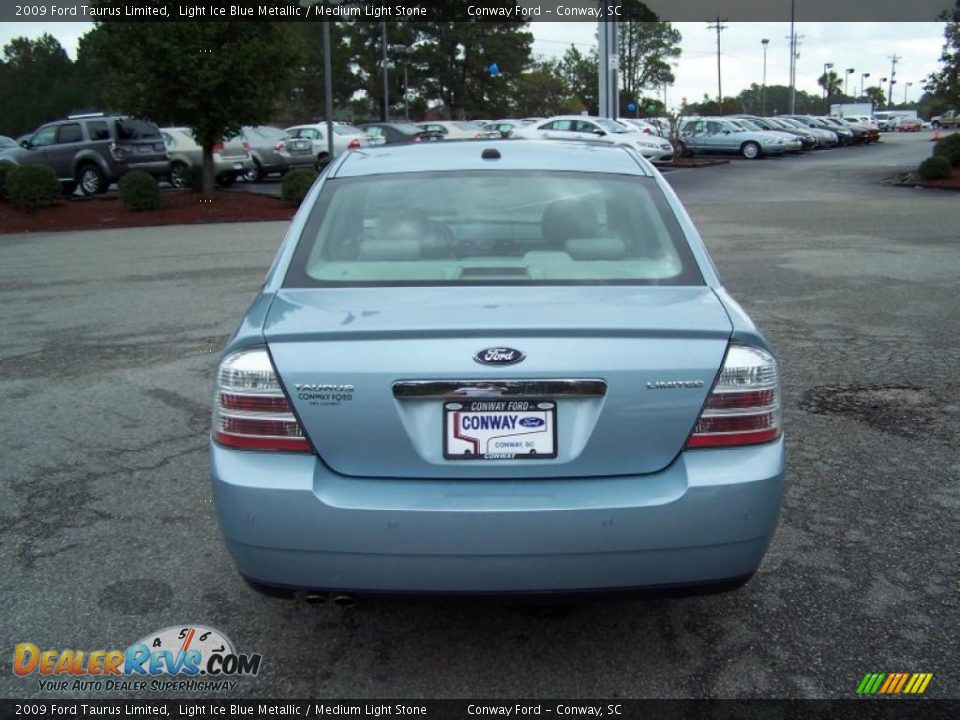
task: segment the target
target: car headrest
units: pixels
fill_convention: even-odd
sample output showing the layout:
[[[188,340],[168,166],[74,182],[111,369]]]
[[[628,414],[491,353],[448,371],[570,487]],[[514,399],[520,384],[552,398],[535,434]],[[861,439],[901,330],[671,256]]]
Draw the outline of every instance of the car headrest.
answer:
[[[546,248],[564,250],[564,243],[571,238],[595,237],[599,234],[599,222],[596,212],[593,207],[587,200],[580,198],[575,198],[554,201],[545,208],[541,220],[541,232]]]
[[[570,257],[576,260],[614,260],[623,259],[627,253],[627,247],[625,241],[618,237],[587,237],[583,238],[571,238],[566,241],[565,248]]]
[[[366,261],[418,260],[421,256],[421,246],[419,241],[415,239],[390,239],[388,240],[365,240],[359,246],[358,259]]]

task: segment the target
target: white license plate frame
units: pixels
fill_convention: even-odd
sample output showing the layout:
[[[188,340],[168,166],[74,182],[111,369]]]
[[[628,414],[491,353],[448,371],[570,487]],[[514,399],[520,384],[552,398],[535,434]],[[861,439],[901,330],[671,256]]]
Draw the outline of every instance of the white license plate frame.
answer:
[[[456,401],[444,401],[442,409],[442,451],[445,460],[468,460],[490,462],[509,460],[552,460],[557,458],[557,402],[544,398],[470,398]]]

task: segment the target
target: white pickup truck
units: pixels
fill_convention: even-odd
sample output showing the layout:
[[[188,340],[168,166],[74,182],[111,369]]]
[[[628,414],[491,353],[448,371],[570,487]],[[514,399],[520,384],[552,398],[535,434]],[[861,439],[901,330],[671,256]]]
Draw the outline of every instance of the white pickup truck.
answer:
[[[934,128],[957,128],[960,124],[960,116],[955,109],[946,112],[942,115],[931,118],[931,126]]]

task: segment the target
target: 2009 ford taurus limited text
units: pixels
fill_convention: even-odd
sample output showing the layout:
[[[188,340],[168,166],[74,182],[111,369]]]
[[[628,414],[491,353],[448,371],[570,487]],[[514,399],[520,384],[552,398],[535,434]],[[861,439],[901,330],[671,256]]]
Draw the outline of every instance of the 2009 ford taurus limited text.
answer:
[[[572,143],[487,141],[360,149],[334,160],[303,202],[259,294],[224,351],[216,377],[211,454],[215,502],[224,537],[241,574],[257,588],[325,592],[534,592],[735,585],[755,573],[775,530],[785,483],[778,366],[765,339],[723,287],[691,220],[657,170],[631,148]]]

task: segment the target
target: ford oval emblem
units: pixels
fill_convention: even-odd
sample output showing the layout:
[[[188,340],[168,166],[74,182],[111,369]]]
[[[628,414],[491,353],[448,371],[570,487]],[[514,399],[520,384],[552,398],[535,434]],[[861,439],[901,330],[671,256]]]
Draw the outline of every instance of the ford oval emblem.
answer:
[[[545,421],[541,418],[533,417],[524,417],[519,420],[519,424],[524,427],[531,428],[536,428],[545,425]]]
[[[525,355],[520,351],[513,348],[505,347],[489,347],[479,351],[472,357],[476,362],[486,365],[501,365],[503,366],[517,364],[525,359]]]

